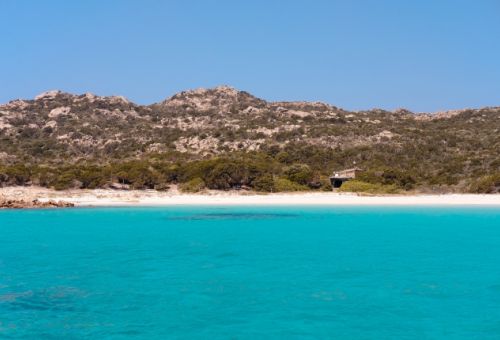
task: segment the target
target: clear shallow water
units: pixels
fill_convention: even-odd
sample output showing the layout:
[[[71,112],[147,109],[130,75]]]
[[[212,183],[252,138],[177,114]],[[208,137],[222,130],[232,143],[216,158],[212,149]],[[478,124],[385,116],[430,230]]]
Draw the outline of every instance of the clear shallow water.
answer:
[[[190,338],[223,338],[254,339],[258,338],[437,339],[500,338],[500,208],[408,208],[348,207],[326,208],[295,207],[291,208],[263,207],[183,207],[179,208],[128,208],[10,211],[0,211],[0,338],[116,338]]]

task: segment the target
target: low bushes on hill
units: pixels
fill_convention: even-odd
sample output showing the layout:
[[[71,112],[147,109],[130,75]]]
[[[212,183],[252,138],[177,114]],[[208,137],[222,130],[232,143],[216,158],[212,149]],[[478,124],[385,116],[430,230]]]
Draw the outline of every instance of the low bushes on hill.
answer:
[[[339,189],[339,191],[344,192],[368,193],[377,194],[394,194],[400,191],[397,186],[393,185],[374,184],[357,180],[351,180],[344,183]]]
[[[472,193],[500,193],[500,173],[496,173],[494,174],[480,177],[478,180],[473,182],[470,186],[469,191]]]
[[[377,146],[373,148],[359,146],[348,149],[334,149],[314,147],[296,143],[287,145],[283,148],[277,145],[270,145],[258,151],[247,152],[237,151],[217,156],[200,156],[194,157],[180,153],[155,153],[143,158],[118,160],[71,160],[35,163],[22,160],[0,164],[0,186],[35,185],[58,189],[78,188],[87,189],[102,188],[147,189],[166,190],[170,184],[178,184],[187,191],[194,192],[206,188],[220,190],[247,188],[262,192],[315,190],[328,191],[332,189],[328,179],[333,170],[351,167],[354,161],[364,170],[355,181],[345,182],[340,191],[376,193],[389,193],[412,190],[430,192],[439,188],[440,192],[500,193],[498,161],[488,161],[488,167],[484,167],[485,160],[452,155],[434,167],[429,166],[425,157],[410,161],[406,156],[420,153],[419,149],[385,150]]]
[[[205,183],[202,179],[197,177],[179,185],[179,189],[183,192],[194,193],[199,192],[204,189],[205,189]]]
[[[273,177],[271,174],[265,174],[256,178],[252,183],[253,187],[256,191],[265,192],[271,192],[275,191],[275,185]]]
[[[286,192],[301,191],[305,191],[310,189],[307,186],[303,185],[293,182],[288,179],[284,178],[279,178],[274,181],[274,191],[277,192]]]

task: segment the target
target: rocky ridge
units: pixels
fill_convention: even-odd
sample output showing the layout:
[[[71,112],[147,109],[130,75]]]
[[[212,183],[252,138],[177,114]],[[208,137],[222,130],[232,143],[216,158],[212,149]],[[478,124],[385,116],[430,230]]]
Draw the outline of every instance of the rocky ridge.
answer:
[[[37,96],[32,100],[15,100],[0,106],[0,162],[55,160],[74,161],[94,159],[114,159],[135,158],[152,153],[178,152],[189,155],[207,156],[236,151],[255,151],[274,145],[281,148],[294,143],[330,148],[369,147],[382,144],[401,145],[416,139],[439,138],[436,134],[441,133],[441,141],[451,139],[465,142],[480,134],[489,140],[500,133],[500,107],[451,111],[434,114],[416,114],[404,109],[389,111],[378,109],[351,112],[328,104],[315,102],[269,102],[228,86],[220,86],[212,89],[199,89],[180,92],[161,102],[145,106],[135,104],[120,96],[103,97],[88,93],[77,95],[56,91],[48,91]]]

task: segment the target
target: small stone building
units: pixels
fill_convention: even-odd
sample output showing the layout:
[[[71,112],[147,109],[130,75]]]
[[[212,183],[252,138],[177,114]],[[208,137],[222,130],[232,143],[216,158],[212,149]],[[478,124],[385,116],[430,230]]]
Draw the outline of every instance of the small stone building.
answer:
[[[331,177],[330,176],[330,181],[333,188],[340,188],[344,182],[353,179],[357,178],[356,177],[362,170],[356,167],[356,168],[342,170],[340,171],[334,171]]]

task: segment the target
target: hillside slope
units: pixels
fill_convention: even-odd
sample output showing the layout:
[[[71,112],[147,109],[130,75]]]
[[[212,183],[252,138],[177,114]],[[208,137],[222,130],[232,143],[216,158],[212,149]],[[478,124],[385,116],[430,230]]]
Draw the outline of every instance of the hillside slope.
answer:
[[[324,177],[335,168],[358,166],[368,171],[367,181],[383,181],[375,178],[388,169],[411,176],[417,187],[428,188],[445,187],[463,191],[479,178],[496,174],[500,168],[500,107],[461,110],[431,114],[416,114],[403,109],[391,112],[379,109],[351,112],[327,104],[314,102],[267,102],[248,93],[226,86],[181,92],[159,103],[147,106],[137,105],[122,97],[103,97],[90,94],[76,95],[55,91],[46,92],[30,100],[15,100],[0,106],[0,163],[5,167],[44,167],[56,168],[94,165],[101,167],[129,161],[162,162],[179,165],[218,157],[226,158],[269,157],[268,162],[276,162],[277,174],[283,174],[284,168],[294,165],[307,165],[315,178]],[[3,183],[12,183],[13,177],[4,170]],[[178,175],[164,181],[180,181]]]

